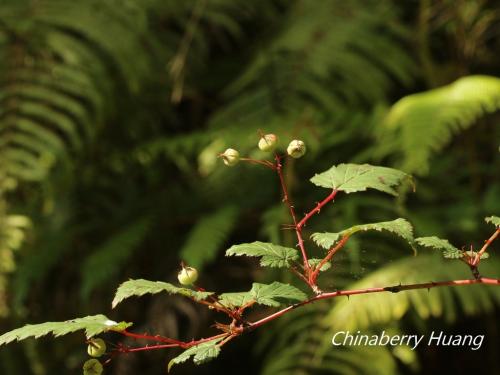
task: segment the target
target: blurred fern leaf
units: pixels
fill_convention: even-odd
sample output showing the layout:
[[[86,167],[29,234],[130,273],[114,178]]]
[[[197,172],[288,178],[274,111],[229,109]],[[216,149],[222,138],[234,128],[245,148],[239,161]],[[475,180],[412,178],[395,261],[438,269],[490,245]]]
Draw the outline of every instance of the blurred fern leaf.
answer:
[[[500,78],[490,76],[476,75],[461,78],[446,86],[420,93],[410,95],[401,99],[392,106],[380,130],[379,148],[384,155],[393,152],[402,157],[397,166],[410,173],[424,174],[428,173],[431,156],[445,147],[456,134],[476,124],[479,118],[500,110]]]
[[[142,218],[131,224],[109,238],[90,255],[85,260],[81,268],[82,283],[81,290],[82,297],[87,298],[94,289],[114,277],[124,263],[128,260],[132,253],[141,243],[147,234],[150,227],[150,217]]]
[[[201,218],[188,235],[186,242],[180,251],[180,258],[189,265],[196,268],[200,268],[214,259],[221,246],[227,239],[235,225],[235,221],[238,214],[237,208],[233,206],[230,206],[219,209],[214,213]]]

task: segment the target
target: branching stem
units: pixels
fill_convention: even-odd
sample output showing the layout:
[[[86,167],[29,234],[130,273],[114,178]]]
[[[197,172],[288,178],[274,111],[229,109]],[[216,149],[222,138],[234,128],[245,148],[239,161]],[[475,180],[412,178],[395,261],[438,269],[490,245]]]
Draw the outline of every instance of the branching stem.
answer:
[[[222,312],[232,319],[231,324],[224,324],[216,323],[215,327],[223,332],[207,338],[185,342],[157,335],[140,334],[132,333],[126,330],[117,332],[125,336],[140,340],[154,341],[158,344],[134,348],[119,346],[111,354],[127,353],[176,347],[186,349],[205,342],[220,339],[219,346],[223,345],[234,338],[268,323],[297,308],[321,300],[345,296],[387,292],[396,293],[403,291],[449,286],[460,286],[480,284],[500,286],[500,279],[482,277],[477,267],[481,257],[486,251],[489,246],[500,234],[500,227],[493,233],[473,259],[464,260],[472,271],[474,279],[443,281],[368,288],[329,292],[323,292],[317,286],[316,281],[321,269],[348,241],[349,235],[342,237],[338,243],[329,249],[326,256],[315,266],[310,266],[302,235],[302,229],[310,218],[319,212],[325,205],[334,200],[338,192],[334,188],[329,195],[320,202],[299,221],[289,194],[283,174],[282,156],[275,153],[275,162],[259,160],[248,158],[240,158],[240,160],[265,166],[275,171],[279,178],[284,201],[288,207],[293,223],[290,228],[295,230],[303,260],[303,270],[299,270],[300,264],[294,264],[289,268],[317,294],[301,302],[290,305],[259,320],[250,323],[242,318],[244,311],[255,303],[253,299],[237,309],[227,308],[221,304],[216,297],[211,296],[209,301],[194,301]],[[197,287],[201,291],[205,291],[201,288]]]
[[[311,217],[315,214],[320,212],[321,208],[331,201],[333,201],[338,192],[339,191],[334,189],[324,200],[317,204],[318,205],[309,212],[297,223],[297,227],[298,229],[302,229],[302,228]]]
[[[302,302],[291,305],[251,324],[244,331],[251,331],[289,312],[294,309],[320,300],[334,298],[342,296],[347,296],[374,293],[387,292],[396,293],[407,290],[426,289],[445,286],[459,286],[479,284],[493,285],[500,286],[500,279],[488,278],[471,279],[433,282],[414,284],[399,285],[387,287],[378,287],[370,288],[322,293]]]
[[[348,240],[350,236],[345,236],[338,242],[336,246],[332,247],[328,252],[326,256],[320,262],[317,266],[314,271],[311,275],[310,280],[311,283],[316,284],[316,280],[321,269],[327,262],[331,260],[334,255],[343,247]]]
[[[485,243],[478,253],[477,253],[475,258],[472,264],[473,266],[477,266],[479,264],[481,256],[485,253],[490,244],[499,236],[500,232],[500,226],[490,237],[489,239],[485,241]]]
[[[298,245],[301,251],[303,260],[303,265],[306,278],[309,279],[309,275],[311,274],[311,269],[308,260],[307,254],[302,236],[301,228],[297,227],[297,218],[293,204],[290,199],[289,195],[285,181],[282,170],[283,166],[281,160],[281,156],[277,154],[275,156],[275,168],[280,180],[283,196],[283,200],[287,205],[289,209],[293,222],[296,234],[298,241]]]

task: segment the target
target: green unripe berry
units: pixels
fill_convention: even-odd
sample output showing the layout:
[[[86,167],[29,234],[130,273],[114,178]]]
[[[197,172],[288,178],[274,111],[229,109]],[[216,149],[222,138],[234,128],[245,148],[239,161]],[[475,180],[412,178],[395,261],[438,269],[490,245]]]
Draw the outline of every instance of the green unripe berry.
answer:
[[[270,152],[274,150],[276,147],[278,141],[278,137],[274,134],[266,134],[260,138],[258,145],[259,149],[266,152]]]
[[[86,375],[101,375],[103,371],[103,367],[101,363],[98,360],[94,359],[90,359],[85,362],[83,366],[83,374]]]
[[[106,351],[106,345],[104,341],[100,338],[95,338],[97,339],[93,339],[89,342],[87,350],[89,355],[97,358],[103,355]]]
[[[180,270],[178,274],[178,280],[180,284],[185,285],[191,285],[197,281],[198,277],[198,273],[196,269],[192,267],[184,267]]]
[[[296,159],[302,157],[306,152],[306,147],[304,142],[300,140],[295,140],[291,141],[287,149],[287,154]]]
[[[237,164],[239,162],[240,156],[238,151],[234,149],[228,148],[221,156],[225,165],[229,166],[233,166]]]

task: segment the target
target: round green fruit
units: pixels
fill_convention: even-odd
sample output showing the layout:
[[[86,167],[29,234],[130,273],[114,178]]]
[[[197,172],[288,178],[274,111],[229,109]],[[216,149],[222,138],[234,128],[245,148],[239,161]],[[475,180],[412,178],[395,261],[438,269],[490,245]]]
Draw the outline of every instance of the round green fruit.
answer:
[[[191,285],[197,281],[198,277],[198,273],[196,269],[192,267],[184,267],[180,270],[178,274],[178,280],[180,284],[185,285]]]
[[[275,134],[266,134],[260,138],[258,145],[259,149],[266,152],[270,152],[274,150],[277,146],[278,138]]]
[[[237,150],[230,148],[228,148],[221,156],[225,165],[229,166],[233,166],[237,164],[239,162],[240,158],[239,152]]]
[[[295,140],[291,141],[287,149],[287,154],[296,159],[302,157],[306,152],[306,147],[304,142],[300,140]]]
[[[106,351],[106,346],[105,341],[100,338],[95,338],[97,339],[91,339],[89,342],[87,350],[89,355],[97,358],[102,356]]]
[[[85,362],[83,366],[83,374],[86,375],[101,375],[103,371],[103,367],[101,363],[98,360],[94,359],[90,359]]]

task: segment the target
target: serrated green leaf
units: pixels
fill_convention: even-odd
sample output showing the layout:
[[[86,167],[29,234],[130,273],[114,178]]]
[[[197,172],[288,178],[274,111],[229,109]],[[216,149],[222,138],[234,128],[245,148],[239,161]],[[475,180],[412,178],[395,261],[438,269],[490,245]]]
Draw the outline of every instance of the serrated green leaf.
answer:
[[[311,239],[319,246],[323,248],[328,249],[335,243],[340,239],[341,235],[342,232],[336,233],[332,233],[328,232],[320,233],[318,232],[311,235]]]
[[[291,262],[298,259],[298,251],[295,249],[273,244],[256,241],[256,242],[244,244],[234,245],[226,251],[226,256],[234,255],[239,256],[243,255],[261,257],[260,264],[264,266],[279,268],[289,267]]]
[[[248,292],[226,293],[219,295],[219,302],[225,306],[230,307],[238,307],[242,306],[250,301],[255,301],[255,303],[269,306],[278,307],[282,302],[291,300],[302,301],[307,298],[307,295],[302,291],[291,285],[278,282],[274,282],[271,284],[267,284],[253,283],[251,290]]]
[[[166,292],[170,294],[175,294],[185,296],[197,300],[203,300],[215,293],[211,292],[202,292],[196,291],[186,288],[177,287],[169,283],[158,281],[153,281],[141,279],[127,281],[121,284],[118,289],[113,300],[112,305],[113,309],[119,303],[128,298],[134,296],[141,296],[145,294],[156,294],[162,292]]]
[[[490,223],[496,226],[496,227],[500,227],[500,217],[496,216],[492,216],[485,218],[485,220],[488,223]]]
[[[211,340],[192,347],[186,350],[178,356],[172,359],[168,364],[168,373],[174,365],[185,362],[193,356],[193,362],[198,365],[205,363],[215,358],[220,354],[220,348],[217,344],[224,338],[216,338],[218,339]]]
[[[317,186],[333,189],[347,193],[351,193],[360,191],[364,191],[369,188],[378,190],[396,196],[397,192],[394,188],[402,183],[403,180],[410,178],[408,174],[395,169],[384,167],[374,166],[367,164],[358,165],[356,164],[341,164],[337,166],[333,166],[328,170],[312,177],[310,181]]]
[[[318,246],[328,249],[334,245],[339,239],[346,236],[350,236],[355,233],[361,231],[366,231],[371,230],[382,231],[382,230],[391,232],[401,237],[405,240],[412,246],[414,241],[413,236],[413,229],[411,225],[407,220],[401,218],[395,219],[397,220],[375,223],[357,225],[337,233],[331,233],[327,232],[323,233],[314,233],[310,236]]]
[[[223,305],[227,307],[240,307],[253,300],[253,296],[251,292],[252,291],[248,292],[240,292],[228,293],[224,293],[219,296],[219,302]]]
[[[422,237],[415,239],[415,242],[422,246],[438,249],[443,251],[443,257],[451,259],[459,259],[463,256],[463,252],[449,243],[447,239],[441,239],[435,236],[428,237]]]
[[[102,315],[96,315],[59,322],[49,322],[32,325],[27,325],[21,328],[15,329],[0,336],[0,345],[7,344],[14,341],[20,341],[30,337],[37,338],[50,334],[57,337],[80,330],[85,330],[86,337],[89,338],[107,331],[123,331],[133,323],[122,322],[118,323],[113,321]]]
[[[309,265],[313,268],[316,268],[322,260],[322,259],[317,258],[313,258],[308,260]],[[320,271],[325,271],[331,268],[331,264],[330,262],[326,262],[321,268]]]
[[[264,284],[254,283],[251,292],[255,299],[256,303],[271,306],[278,307],[283,300],[291,300],[302,301],[306,299],[307,295],[303,292],[295,287],[291,285],[278,282],[274,282],[268,285]]]

